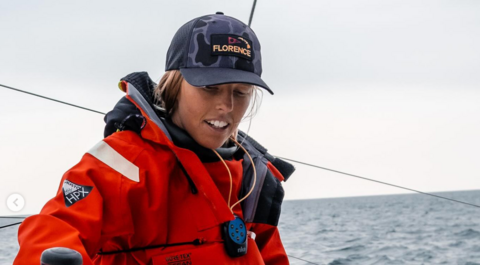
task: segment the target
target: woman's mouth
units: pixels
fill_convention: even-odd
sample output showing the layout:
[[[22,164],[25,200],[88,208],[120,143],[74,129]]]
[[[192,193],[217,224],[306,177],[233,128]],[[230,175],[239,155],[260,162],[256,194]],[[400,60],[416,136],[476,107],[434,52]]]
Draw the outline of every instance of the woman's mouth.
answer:
[[[206,120],[205,122],[211,127],[215,129],[224,129],[228,127],[229,125],[229,123],[223,121],[215,120]]]

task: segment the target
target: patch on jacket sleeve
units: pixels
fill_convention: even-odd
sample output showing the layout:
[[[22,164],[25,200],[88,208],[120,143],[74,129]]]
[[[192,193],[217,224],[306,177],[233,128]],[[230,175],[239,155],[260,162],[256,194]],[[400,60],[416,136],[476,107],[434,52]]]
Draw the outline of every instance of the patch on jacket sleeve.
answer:
[[[74,183],[66,179],[63,183],[63,187],[62,187],[65,203],[68,208],[72,205],[88,196],[93,188],[92,186],[84,186],[77,184]]]

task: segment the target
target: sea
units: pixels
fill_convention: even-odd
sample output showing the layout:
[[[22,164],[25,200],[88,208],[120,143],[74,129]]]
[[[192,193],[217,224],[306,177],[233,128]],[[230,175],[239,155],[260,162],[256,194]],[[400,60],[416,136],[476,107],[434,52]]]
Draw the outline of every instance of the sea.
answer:
[[[480,189],[473,191],[443,192],[434,194],[479,206],[467,205],[421,194],[413,194],[355,197],[285,201],[282,208],[282,214],[279,225],[282,240],[292,265],[323,264],[329,265],[364,264],[435,264],[480,265]],[[11,264],[18,250],[17,235],[18,225],[0,229],[0,265]],[[18,219],[0,219],[0,226],[18,222]]]

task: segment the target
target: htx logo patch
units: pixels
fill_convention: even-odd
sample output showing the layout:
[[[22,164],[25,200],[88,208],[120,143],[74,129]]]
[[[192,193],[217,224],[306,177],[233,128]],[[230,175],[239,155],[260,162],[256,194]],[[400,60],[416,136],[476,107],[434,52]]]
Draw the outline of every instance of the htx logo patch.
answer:
[[[84,186],[76,184],[66,179],[63,183],[63,187],[62,187],[66,206],[69,207],[80,200],[84,199],[85,197],[89,195],[93,187],[89,186]]]

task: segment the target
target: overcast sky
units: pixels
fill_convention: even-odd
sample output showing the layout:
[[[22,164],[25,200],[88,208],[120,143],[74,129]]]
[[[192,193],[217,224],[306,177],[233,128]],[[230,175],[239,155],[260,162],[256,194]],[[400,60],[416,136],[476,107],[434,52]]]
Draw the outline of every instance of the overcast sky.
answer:
[[[387,0],[270,1],[258,0],[252,27],[262,44],[263,78],[275,92],[274,97],[265,92],[261,109],[253,121],[249,133],[273,154],[428,192],[454,190],[480,189],[480,1],[472,0],[439,1]],[[109,111],[123,94],[116,86],[120,78],[134,71],[148,71],[153,80],[158,81],[164,71],[165,55],[171,39],[178,28],[192,18],[221,11],[247,23],[252,3],[248,1],[136,1],[111,1],[0,1],[0,83],[105,112]],[[11,215],[4,202],[10,193],[21,193],[26,199],[24,214],[37,213],[46,201],[55,195],[62,174],[77,163],[85,152],[103,138],[103,116],[5,89],[0,87],[1,102],[0,107],[0,215]],[[286,199],[298,199],[403,193],[398,189],[296,164],[297,171],[285,185]]]

